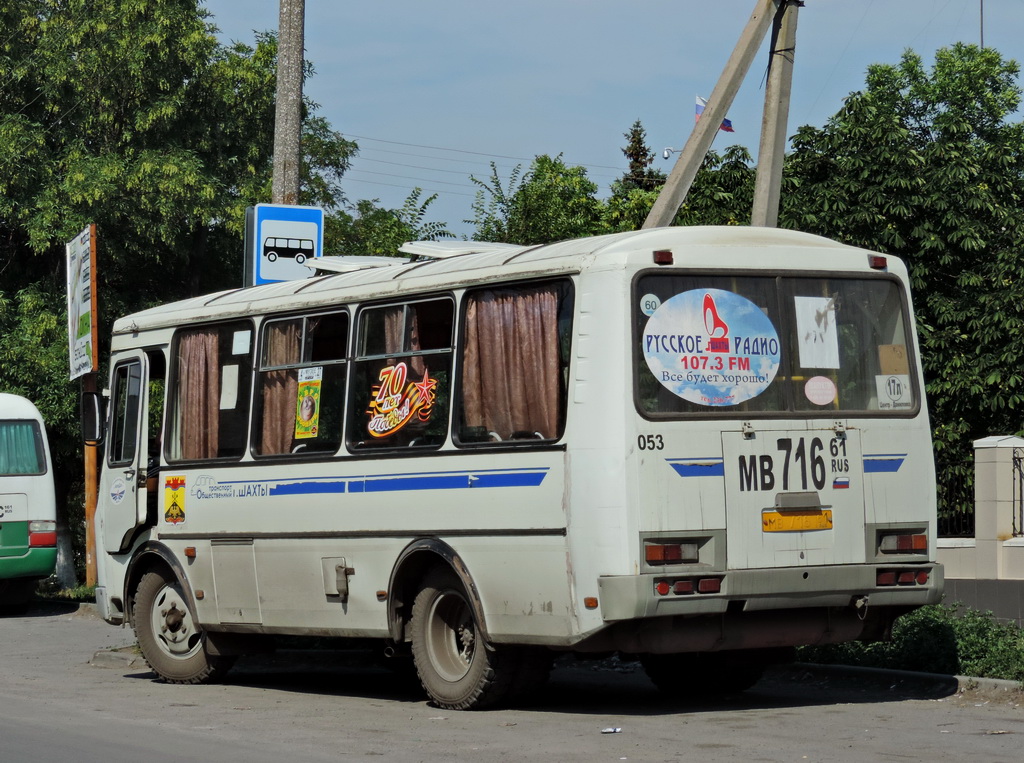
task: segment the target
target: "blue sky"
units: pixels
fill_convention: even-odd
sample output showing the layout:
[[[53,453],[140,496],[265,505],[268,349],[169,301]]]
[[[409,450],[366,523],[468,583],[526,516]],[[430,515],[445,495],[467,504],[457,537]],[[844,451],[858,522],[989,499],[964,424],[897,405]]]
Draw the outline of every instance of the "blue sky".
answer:
[[[428,218],[443,221],[460,237],[473,229],[461,221],[470,217],[475,188],[468,176],[487,177],[492,159],[505,179],[516,164],[527,165],[534,155],[563,153],[566,162],[583,165],[604,194],[626,167],[623,133],[639,118],[658,157],[655,167],[667,172],[674,162],[660,159],[663,147],[681,147],[693,126],[695,95],[709,96],[755,5],[754,0],[520,0],[505,3],[453,0],[306,0],[305,53],[317,71],[305,91],[336,130],[357,141],[361,149],[343,183],[348,199],[376,198],[385,206],[398,207],[414,186],[439,195]],[[930,60],[936,49],[959,41],[979,43],[983,1],[985,44],[1016,60],[1024,62],[1024,0],[807,0],[800,13],[788,134],[802,124],[823,125],[850,92],[862,89],[868,64],[895,63],[908,47]],[[717,135],[715,149],[738,143],[757,153],[763,104],[767,40],[728,114],[736,131]],[[205,0],[223,41],[255,42],[254,32],[277,29],[278,0]]]

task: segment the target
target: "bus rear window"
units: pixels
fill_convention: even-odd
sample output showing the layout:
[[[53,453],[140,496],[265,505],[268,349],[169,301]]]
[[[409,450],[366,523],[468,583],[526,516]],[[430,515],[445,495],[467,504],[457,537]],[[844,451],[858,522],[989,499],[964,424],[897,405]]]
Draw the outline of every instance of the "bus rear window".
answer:
[[[839,412],[915,413],[919,405],[903,296],[898,281],[885,278],[770,276],[709,276],[657,273],[637,279],[634,308],[636,345],[637,405],[647,415],[743,413],[757,415],[789,412],[829,415]]]
[[[46,469],[42,438],[37,422],[29,420],[0,420],[0,476],[37,475],[45,473]]]

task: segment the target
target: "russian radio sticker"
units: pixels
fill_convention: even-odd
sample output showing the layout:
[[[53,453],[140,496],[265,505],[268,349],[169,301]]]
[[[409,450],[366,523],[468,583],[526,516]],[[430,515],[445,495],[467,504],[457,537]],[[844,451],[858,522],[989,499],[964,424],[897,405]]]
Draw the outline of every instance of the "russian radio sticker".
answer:
[[[717,289],[695,289],[673,296],[655,310],[645,326],[642,338],[643,353],[650,370],[662,385],[681,398],[703,406],[725,406],[738,404],[760,395],[774,380],[780,364],[780,344],[777,332],[771,321],[755,303],[735,293]]]

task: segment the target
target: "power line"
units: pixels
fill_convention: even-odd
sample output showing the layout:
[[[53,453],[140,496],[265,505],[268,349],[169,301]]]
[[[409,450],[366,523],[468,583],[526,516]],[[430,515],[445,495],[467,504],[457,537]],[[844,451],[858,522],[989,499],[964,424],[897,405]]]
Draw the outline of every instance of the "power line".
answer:
[[[514,161],[531,162],[537,157],[530,158],[481,152],[445,147],[427,145],[375,138],[367,136],[362,136],[350,133],[345,133],[346,137],[395,145],[420,148],[431,150],[444,151],[493,158],[509,159]],[[602,169],[621,171],[622,167],[592,164],[573,163],[577,166],[588,168],[592,167]]]
[[[464,196],[473,199],[475,195],[456,191],[427,188],[426,187],[396,184],[350,177],[347,174],[344,179],[349,182],[359,183],[383,186],[404,189],[410,191],[417,187],[426,192],[439,194]]]

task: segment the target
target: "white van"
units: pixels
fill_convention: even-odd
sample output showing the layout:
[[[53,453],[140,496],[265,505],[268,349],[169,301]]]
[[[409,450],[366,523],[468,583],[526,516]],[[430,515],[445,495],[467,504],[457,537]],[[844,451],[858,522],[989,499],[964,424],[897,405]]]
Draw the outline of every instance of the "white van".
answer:
[[[43,420],[37,408],[25,398],[12,394],[0,393],[0,610],[21,608],[27,603],[38,581],[52,574],[56,563],[56,507],[52,464]]]

